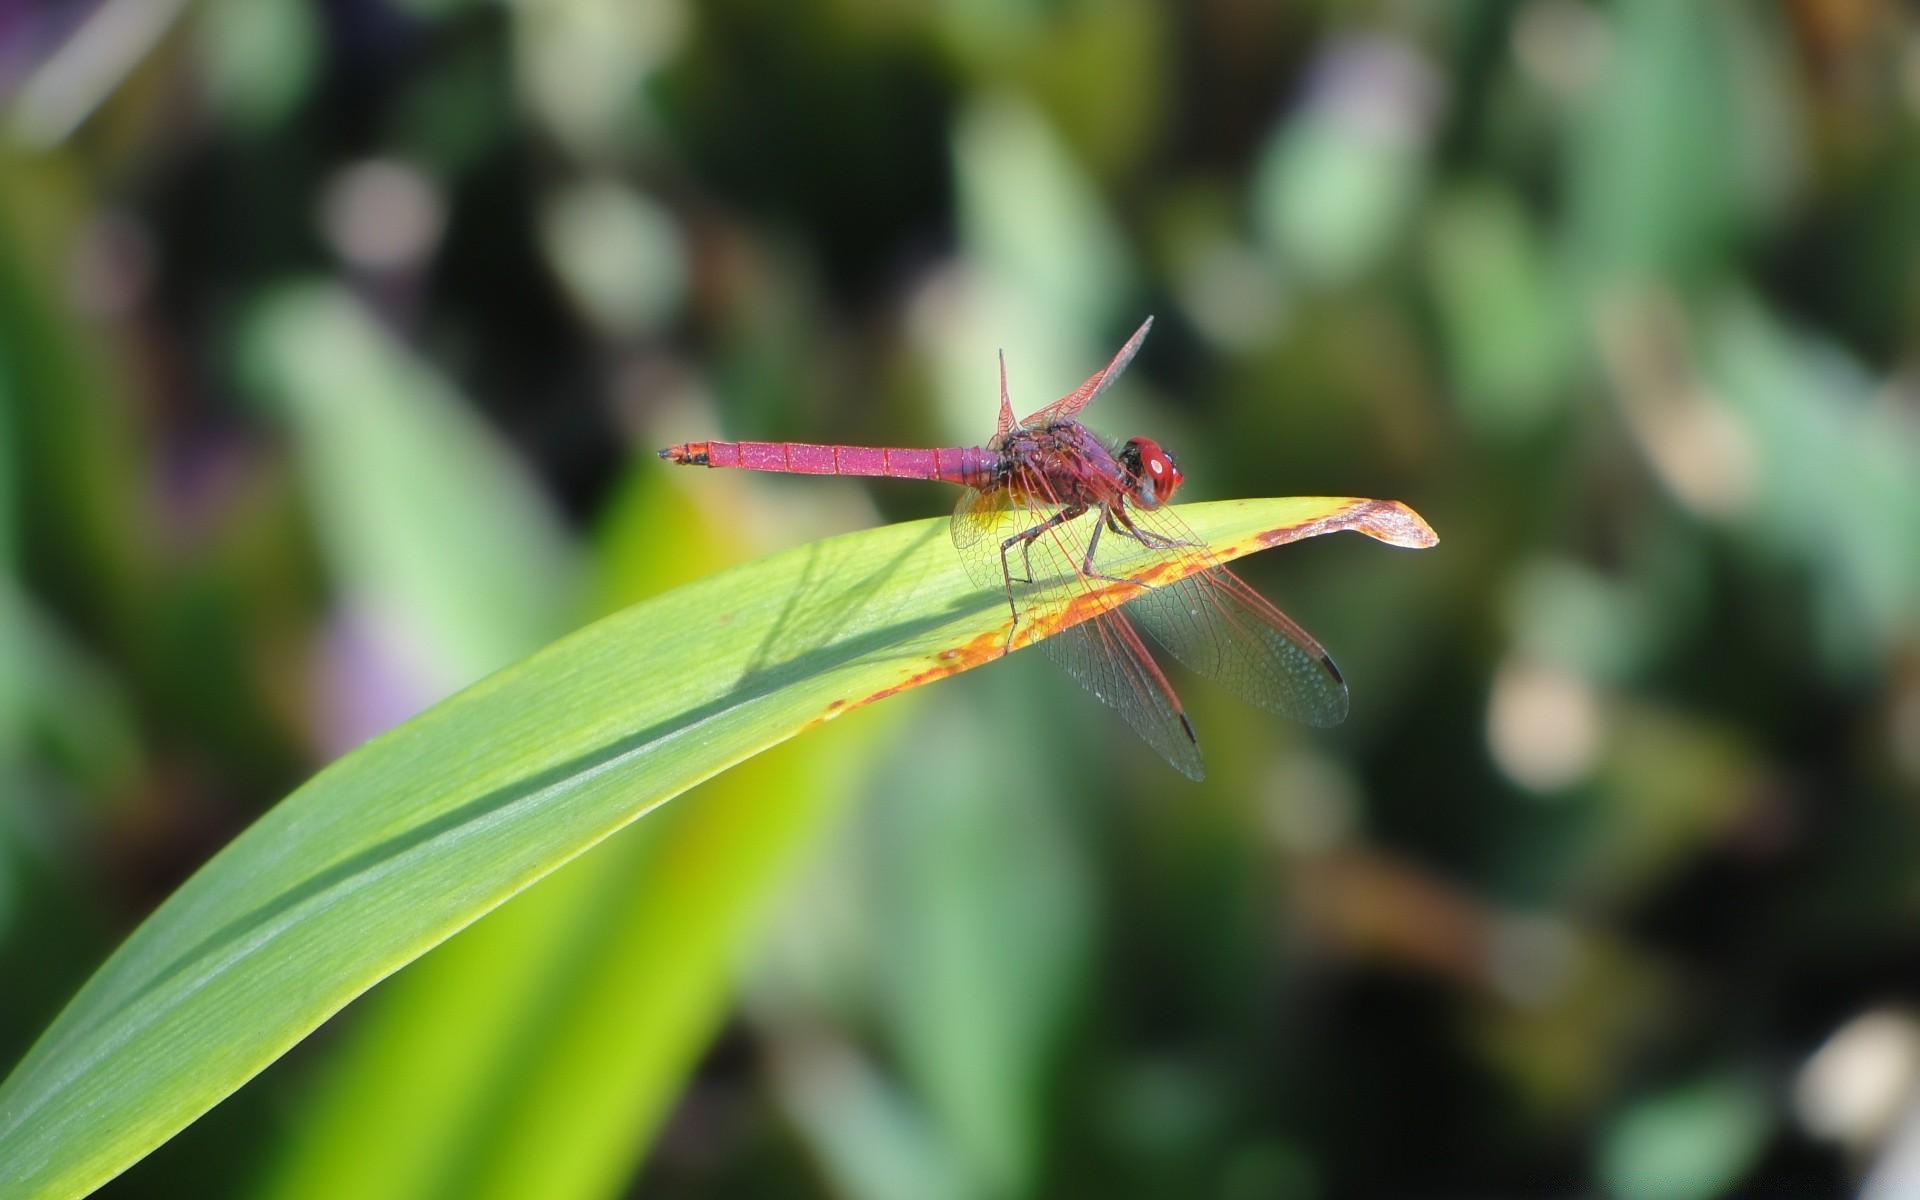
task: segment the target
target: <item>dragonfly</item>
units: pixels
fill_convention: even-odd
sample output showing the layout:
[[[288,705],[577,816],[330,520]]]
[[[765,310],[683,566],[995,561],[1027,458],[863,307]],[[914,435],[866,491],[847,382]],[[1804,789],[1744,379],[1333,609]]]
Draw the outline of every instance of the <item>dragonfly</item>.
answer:
[[[1009,399],[1004,352],[1000,357],[1000,408],[994,435],[981,447],[903,448],[781,442],[689,442],[659,450],[660,457],[674,464],[797,474],[900,478],[946,482],[964,489],[951,519],[951,538],[976,586],[1002,592],[1012,615],[1005,651],[1022,623],[1057,617],[1078,599],[1094,615],[1037,642],[1068,675],[1121,715],[1149,746],[1190,779],[1202,780],[1205,768],[1192,722],[1141,632],[1190,669],[1263,709],[1315,726],[1336,726],[1348,713],[1348,688],[1328,652],[1303,629],[1213,556],[1169,504],[1185,479],[1172,453],[1145,436],[1110,446],[1078,420],[1077,415],[1110,388],[1134,358],[1153,324],[1150,316],[1106,365],[1072,392],[1018,421]],[[1130,564],[1177,561],[1174,582],[1144,584]],[[1138,590],[1118,603],[1105,599],[1118,583]]]

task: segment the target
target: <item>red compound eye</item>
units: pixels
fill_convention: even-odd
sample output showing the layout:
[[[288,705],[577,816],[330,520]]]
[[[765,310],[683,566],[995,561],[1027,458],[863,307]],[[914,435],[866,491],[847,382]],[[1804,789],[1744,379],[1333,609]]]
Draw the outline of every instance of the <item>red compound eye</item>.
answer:
[[[1170,501],[1184,477],[1171,455],[1150,439],[1134,438],[1127,443],[1125,459],[1134,476],[1134,498],[1143,508],[1155,508]]]

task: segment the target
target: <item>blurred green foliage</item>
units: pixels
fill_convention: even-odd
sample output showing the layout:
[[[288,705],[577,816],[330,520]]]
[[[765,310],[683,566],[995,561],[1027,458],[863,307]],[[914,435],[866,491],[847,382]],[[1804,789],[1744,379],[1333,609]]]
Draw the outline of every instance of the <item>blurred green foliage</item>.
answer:
[[[714,780],[426,958],[112,1185],[118,1194],[338,1194],[381,1176],[396,1195],[1207,1196],[1896,1194],[1911,1183],[1920,1052],[1920,375],[1920,17],[1894,0],[1465,0],[1461,3],[1017,0],[201,0],[23,3],[0,11],[0,980],[0,1040],[17,1058],[121,936],[200,863],[328,758],[594,615],[744,557],[834,530],[941,511],[938,487],[665,473],[651,448],[706,434],[894,444],[975,443],[989,432],[997,347],[1029,408],[1078,383],[1148,311],[1156,333],[1094,424],[1171,444],[1200,495],[1377,494],[1415,503],[1446,540],[1418,559],[1330,541],[1267,556],[1247,572],[1334,651],[1354,688],[1353,718],[1331,734],[1293,729],[1186,680],[1212,778],[1190,787],[1030,655],[931,689],[885,730]],[[572,1176],[529,1177],[523,1147],[559,1137],[574,1147]]]

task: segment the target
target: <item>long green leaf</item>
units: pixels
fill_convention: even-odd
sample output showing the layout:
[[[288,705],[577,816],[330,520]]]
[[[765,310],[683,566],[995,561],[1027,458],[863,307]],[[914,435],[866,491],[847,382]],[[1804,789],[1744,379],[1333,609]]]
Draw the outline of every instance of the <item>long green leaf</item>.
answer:
[[[735,967],[787,873],[851,796],[860,794],[874,747],[892,724],[884,708],[777,747],[702,785],[694,794],[618,834],[467,929],[365,999],[377,1002],[334,1050],[318,1102],[292,1148],[255,1195],[270,1200],[421,1200],[436,1197],[580,1200],[621,1195],[692,1069],[727,1015]]]
[[[597,1200],[622,1194],[694,1066],[729,1012],[735,973],[781,883],[850,799],[863,793],[871,762],[895,725],[891,704],[770,749],[613,837],[477,922],[359,1002],[350,1030],[332,1047],[318,1085],[261,1189],[247,1193],[263,1200],[414,1200],[538,1196],[546,1200]],[[741,561],[745,536],[709,478],[664,471],[651,459],[636,465],[619,497],[604,506],[596,554],[606,612]],[[672,562],[661,563],[663,539],[670,539]]]
[[[710,577],[609,617],[496,674],[337,761],[257,822],[179,889],[100,969],[0,1088],[0,1197],[79,1195],[112,1177],[228,1094],[358,994],[517,892],[671,796],[764,748],[848,709],[992,660],[1005,644],[1004,599],[970,584],[938,521],[921,521],[824,540]],[[1182,512],[1221,560],[1306,536],[1349,528],[1398,545],[1432,545],[1433,533],[1404,505],[1349,499],[1298,498],[1191,505]],[[1058,622],[1023,622],[1021,644],[1126,599],[1130,587],[1116,583],[1067,607]],[[1146,580],[1172,579],[1182,567],[1146,556],[1116,567]]]

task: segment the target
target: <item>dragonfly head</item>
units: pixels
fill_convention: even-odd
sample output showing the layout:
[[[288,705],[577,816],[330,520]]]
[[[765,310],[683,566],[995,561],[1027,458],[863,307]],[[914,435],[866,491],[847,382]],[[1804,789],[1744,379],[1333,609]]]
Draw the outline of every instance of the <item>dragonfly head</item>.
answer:
[[[1120,464],[1129,476],[1131,496],[1142,509],[1154,509],[1170,501],[1184,477],[1170,453],[1148,438],[1135,437],[1125,443],[1119,456]]]

